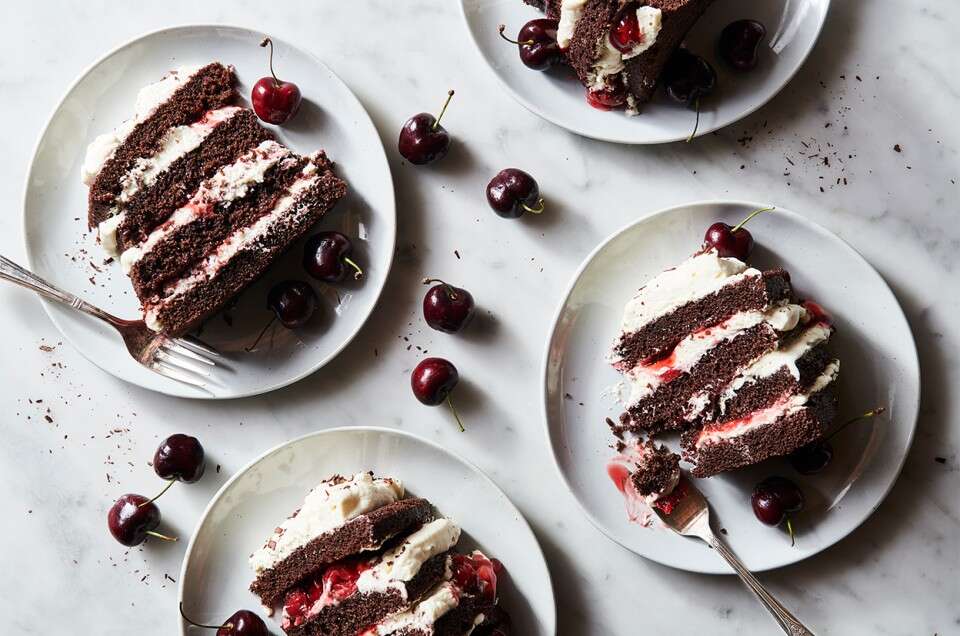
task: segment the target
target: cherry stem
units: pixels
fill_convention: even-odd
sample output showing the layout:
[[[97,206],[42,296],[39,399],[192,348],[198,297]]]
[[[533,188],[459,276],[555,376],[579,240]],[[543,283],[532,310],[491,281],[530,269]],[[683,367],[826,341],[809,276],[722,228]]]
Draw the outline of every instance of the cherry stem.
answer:
[[[363,271],[356,262],[348,257],[343,257],[343,261],[349,265],[355,270],[354,275],[354,280],[360,280],[363,276]]]
[[[465,432],[465,427],[464,427],[457,411],[449,395],[448,394],[446,401],[459,427],[460,432]]]
[[[153,537],[166,541],[171,542],[177,542],[178,538],[166,535],[152,531],[147,531],[146,534]]]
[[[512,40],[504,34],[505,29],[507,25],[501,24],[498,29],[501,38],[513,44],[519,45],[530,45],[535,44],[535,40],[528,40],[524,41]]]
[[[541,196],[538,201],[535,207],[531,207],[521,202],[521,206],[524,210],[526,212],[534,214],[541,214],[545,208],[544,200]]]
[[[791,540],[791,547],[795,546],[795,540],[796,534],[791,519],[788,514],[786,518],[786,524],[787,530]]]
[[[183,609],[183,605],[182,601],[179,605],[179,611],[181,616],[186,622],[192,626],[200,628],[209,629],[219,629],[227,625],[210,625],[202,624],[198,623],[187,617]]]
[[[253,351],[256,347],[267,331],[277,318],[275,314],[271,319],[265,326],[255,340],[253,344],[248,347],[244,348],[245,352],[249,353]]]
[[[698,95],[695,100],[695,110],[696,112],[695,125],[692,131],[686,140],[686,143],[690,143],[696,135],[698,128],[699,124],[700,112],[700,99]]]
[[[152,498],[138,505],[138,508],[143,507],[147,505],[152,503],[158,499],[168,490],[174,485],[175,481],[171,479],[163,489],[156,495]]]
[[[425,278],[421,281],[425,285],[436,283],[441,285],[446,288],[448,297],[452,300],[456,300],[458,296],[455,290],[456,288],[448,283],[439,279]]]
[[[733,228],[732,227],[731,233],[734,233],[738,231],[748,222],[753,218],[759,214],[766,212],[775,210],[777,208],[775,206],[771,206],[765,208],[759,209],[752,212],[743,220],[739,223]]]
[[[444,115],[451,100],[456,91],[450,89],[448,92],[447,98],[440,112],[440,113],[431,127],[431,131],[435,131],[439,125],[441,120]]]
[[[269,45],[269,66],[271,74],[277,85],[279,85],[280,81],[277,77],[274,71],[272,63],[274,49],[272,41],[270,37],[265,37],[260,44],[261,48]]]
[[[861,414],[852,418],[839,427],[838,429],[826,437],[823,441],[827,441],[843,430],[852,423],[879,415],[885,412],[886,408],[881,406]]]

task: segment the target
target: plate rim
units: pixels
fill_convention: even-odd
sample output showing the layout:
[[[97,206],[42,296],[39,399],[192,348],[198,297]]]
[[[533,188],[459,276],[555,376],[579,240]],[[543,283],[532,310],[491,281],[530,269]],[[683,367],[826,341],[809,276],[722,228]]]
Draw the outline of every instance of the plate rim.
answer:
[[[556,126],[585,138],[612,143],[637,146],[666,144],[695,139],[734,124],[749,116],[765,106],[789,84],[804,65],[818,42],[832,6],[832,0],[819,0],[825,3],[825,8],[810,44],[797,63],[785,76],[780,86],[765,98],[746,108],[727,122],[722,124],[711,124],[701,128],[688,140],[687,133],[676,136],[667,135],[655,138],[629,139],[592,132],[580,126],[569,125],[545,114],[539,107],[517,93],[495,69],[480,45],[471,27],[467,14],[466,4],[478,0],[459,0],[460,12],[463,24],[468,33],[474,50],[487,70],[492,74],[511,97],[531,113]]]
[[[58,303],[39,296],[44,311],[62,337],[85,359],[105,373],[130,385],[167,396],[200,400],[232,400],[267,394],[294,384],[320,370],[336,358],[359,334],[379,305],[393,266],[397,235],[396,185],[383,142],[375,125],[366,108],[347,83],[328,65],[310,50],[285,37],[270,35],[275,41],[307,57],[328,73],[335,81],[340,83],[359,108],[360,123],[368,125],[381,151],[377,156],[389,180],[388,197],[391,222],[384,232],[388,234],[389,254],[383,265],[384,273],[370,308],[347,337],[334,347],[332,351],[304,371],[284,380],[246,391],[224,395],[198,391],[172,380],[156,387],[143,385],[133,379],[114,374],[76,344],[63,328],[52,309]],[[58,99],[47,117],[33,146],[24,180],[21,198],[21,239],[28,267],[35,271],[35,258],[28,239],[28,199],[40,149],[50,130],[51,125],[79,84],[108,59],[143,40],[178,31],[221,29],[256,34],[261,32],[253,28],[225,22],[189,22],[163,27],[138,34],[120,43],[97,58],[80,72]]]
[[[759,209],[770,204],[742,199],[700,199],[686,203],[676,204],[649,212],[615,230],[605,238],[586,256],[572,275],[554,313],[541,361],[540,378],[542,423],[553,465],[561,481],[587,519],[607,538],[632,553],[673,569],[704,574],[724,575],[736,574],[719,560],[713,568],[684,567],[652,555],[642,554],[613,535],[599,519],[595,518],[576,494],[560,465],[557,446],[551,433],[549,378],[550,349],[559,325],[559,321],[580,278],[599,253],[617,238],[635,227],[656,217],[668,215],[682,208],[705,206],[739,206],[749,209]],[[896,311],[890,319],[898,320],[907,336],[910,354],[904,361],[917,383],[917,390],[905,440],[904,451],[876,499],[862,517],[839,535],[808,554],[800,555],[751,571],[758,572],[770,571],[793,565],[813,557],[836,545],[851,534],[871,517],[885,500],[899,479],[913,443],[918,425],[921,400],[922,380],[916,341],[902,306],[887,282],[866,258],[846,240],[819,223],[789,209],[777,205],[777,213],[809,226],[815,231],[833,236],[850,255],[868,267],[882,284],[883,288],[893,301]]]
[[[522,527],[537,548],[536,554],[543,565],[546,573],[546,589],[551,599],[549,616],[539,617],[546,620],[547,633],[556,632],[556,597],[552,579],[552,574],[541,544],[525,516],[504,491],[478,466],[462,455],[420,435],[411,432],[383,426],[338,426],[333,428],[316,430],[282,442],[266,450],[249,461],[234,473],[217,491],[206,505],[193,529],[182,560],[177,587],[178,605],[183,603],[186,572],[200,529],[216,505],[234,483],[257,464],[271,456],[310,438],[345,432],[353,434],[373,433],[399,436],[430,447],[453,458],[485,481],[516,515]],[[182,636],[187,636],[187,625],[181,616],[179,623]]]

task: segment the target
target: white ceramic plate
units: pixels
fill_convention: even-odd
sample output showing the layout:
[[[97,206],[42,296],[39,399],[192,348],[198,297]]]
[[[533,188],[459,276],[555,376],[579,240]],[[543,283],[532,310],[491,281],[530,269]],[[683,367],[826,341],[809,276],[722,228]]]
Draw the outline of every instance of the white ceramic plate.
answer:
[[[480,549],[504,562],[506,574],[500,589],[501,604],[511,614],[516,634],[547,636],[555,634],[555,605],[549,573],[538,542],[521,514],[498,487],[474,465],[435,444],[410,434],[383,428],[354,427],[325,430],[282,444],[249,463],[225,484],[210,503],[192,536],[181,571],[179,593],[185,612],[195,620],[209,623],[221,620],[240,607],[258,608],[258,600],[247,590],[253,575],[246,558],[302,501],[309,489],[331,474],[351,474],[367,470],[401,479],[409,493],[429,499],[442,514],[455,520],[464,529],[460,549]]]
[[[709,60],[718,74],[717,88],[711,96],[702,101],[698,136],[714,131],[746,116],[762,106],[780,91],[794,75],[814,46],[828,12],[830,0],[717,0],[696,24],[686,40],[687,48]],[[590,107],[585,100],[584,89],[569,69],[562,68],[543,73],[531,70],[521,63],[516,46],[509,45],[499,37],[497,26],[507,24],[506,34],[515,37],[522,25],[543,13],[519,0],[460,0],[467,27],[483,59],[514,98],[531,111],[561,127],[584,136],[607,141],[635,144],[655,144],[687,139],[694,126],[694,112],[672,102],[659,89],[656,97],[639,116],[629,117],[620,112],[603,112]],[[768,28],[761,61],[757,68],[747,73],[739,73],[728,68],[716,55],[716,41],[721,30],[732,21],[744,18],[757,19]]]
[[[227,398],[258,394],[290,384],[323,366],[355,336],[373,309],[383,287],[392,261],[396,226],[394,194],[390,171],[380,139],[364,108],[347,87],[327,66],[310,54],[275,37],[275,67],[282,76],[298,82],[304,98],[299,114],[284,128],[271,127],[283,143],[304,154],[323,147],[337,164],[337,172],[349,182],[350,193],[317,227],[342,231],[354,239],[359,262],[365,266],[365,280],[340,289],[339,298],[332,288],[314,284],[321,297],[322,313],[303,329],[290,333],[275,323],[255,353],[243,353],[272,315],[266,309],[266,293],[271,285],[286,278],[307,279],[299,265],[301,248],[295,245],[268,273],[239,297],[235,308],[206,322],[201,337],[229,356],[229,369],[218,371],[211,389],[214,398]],[[39,140],[27,180],[24,202],[25,241],[30,268],[41,276],[124,318],[140,315],[131,284],[116,262],[104,265],[106,256],[86,227],[86,189],[78,172],[89,141],[131,115],[138,90],[177,66],[219,60],[237,67],[239,96],[246,99],[254,82],[266,73],[266,51],[258,46],[263,33],[229,26],[183,26],[150,33],[121,46],[91,66],[66,93]],[[174,395],[205,398],[211,395],[156,374],[132,361],[116,333],[90,318],[46,301],[47,313],[66,338],[87,358],[113,375],[146,388]]]
[[[865,521],[888,493],[900,471],[915,430],[919,403],[919,365],[913,337],[898,302],[881,277],[858,253],[831,232],[800,216],[779,208],[752,220],[749,227],[758,243],[750,262],[759,268],[786,267],[799,296],[820,302],[834,318],[837,331],[831,346],[841,360],[839,422],[876,406],[887,406],[887,414],[852,425],[832,440],[836,455],[827,470],[814,477],[800,476],[781,458],[738,471],[696,482],[711,503],[715,530],[726,529],[725,539],[752,570],[761,571],[800,561],[836,543]],[[640,555],[670,566],[698,572],[725,573],[731,570],[703,543],[681,537],[659,527],[645,528],[627,521],[622,497],[604,471],[613,438],[604,420],[621,414],[611,398],[601,394],[620,377],[603,359],[619,330],[624,305],[647,279],[683,260],[698,248],[706,228],[717,220],[733,224],[764,204],[745,202],[701,202],[653,213],[614,234],[590,255],[578,271],[557,313],[544,360],[544,400],[548,438],[560,474],[592,522],[611,538]],[[795,519],[799,537],[794,548],[784,532],[764,526],[754,518],[748,498],[756,482],[772,474],[782,474],[801,484],[807,498],[807,509]],[[679,450],[675,438],[666,438],[674,450]]]

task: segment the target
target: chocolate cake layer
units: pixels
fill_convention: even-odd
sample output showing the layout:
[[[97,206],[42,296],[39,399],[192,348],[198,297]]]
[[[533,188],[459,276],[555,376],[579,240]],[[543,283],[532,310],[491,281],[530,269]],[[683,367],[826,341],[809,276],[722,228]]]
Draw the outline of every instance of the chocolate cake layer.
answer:
[[[170,128],[190,124],[200,119],[207,111],[219,108],[229,103],[234,97],[234,87],[236,79],[233,69],[215,62],[203,67],[181,86],[145,120],[137,124],[102,167],[90,187],[88,195],[88,223],[91,228],[104,221],[123,186],[122,179],[133,167],[139,158],[152,156],[156,152],[161,141]]]
[[[627,89],[636,107],[649,101],[653,95],[663,70],[692,27],[710,5],[713,0],[646,0],[644,4],[660,9],[662,13],[662,27],[653,45],[641,54],[625,61],[624,73]]]
[[[690,472],[694,477],[703,478],[744,466],[751,465],[772,457],[785,455],[804,445],[819,439],[826,431],[836,414],[836,382],[832,381],[820,391],[810,396],[803,408],[779,418],[774,422],[753,428],[739,435],[715,442],[707,442],[696,448],[697,431],[689,431],[682,436],[681,442],[684,447],[684,458],[696,465]]]
[[[782,268],[763,272],[760,276],[751,276],[743,280],[724,286],[717,291],[680,307],[647,323],[637,331],[621,335],[613,351],[621,360],[617,363],[627,370],[642,362],[653,361],[668,354],[684,337],[700,329],[711,327],[742,311],[760,310],[790,297],[791,289],[788,275]]]
[[[210,275],[196,272],[201,278],[180,293],[168,294],[161,299],[145,303],[145,320],[152,329],[162,331],[172,336],[182,335],[196,327],[205,319],[220,309],[234,296],[257,279],[285,249],[309,230],[346,192],[346,184],[329,171],[320,177],[318,182],[299,195],[288,214],[279,219],[251,244],[236,251]]]
[[[117,228],[117,245],[120,252],[145,240],[150,232],[170,217],[175,211],[186,203],[204,180],[209,178],[223,165],[233,163],[239,156],[266,140],[274,138],[271,133],[259,125],[256,115],[251,110],[241,110],[227,120],[219,124],[202,142],[198,147],[176,160],[164,171],[158,175],[151,186],[140,190],[121,208],[125,218]]]
[[[691,398],[700,393],[720,390],[730,382],[742,368],[777,346],[782,334],[762,323],[741,332],[733,338],[719,343],[705,354],[689,371],[661,385],[650,395],[629,406],[628,411],[621,418],[620,424],[615,426],[614,433],[620,435],[627,431],[644,431],[653,434],[669,430],[683,429],[692,423],[685,418]]]
[[[413,603],[444,579],[452,552],[448,551],[426,560],[412,579],[402,584],[405,594],[393,586],[382,592],[357,593],[335,604],[324,607],[315,615],[299,626],[291,626],[285,632],[290,636],[356,636],[372,625],[376,624],[389,615],[401,611]]]
[[[355,518],[335,529],[314,539],[296,550],[288,557],[272,568],[261,573],[251,585],[250,590],[260,598],[264,605],[272,607],[281,601],[286,591],[322,570],[327,565],[363,551],[375,550],[391,539],[429,521],[433,516],[433,507],[427,500],[420,498],[409,498],[397,501]]]
[[[643,496],[648,496],[654,493],[662,493],[673,487],[673,477],[677,472],[679,465],[680,457],[665,447],[661,446],[645,457],[644,462],[631,475],[631,479],[637,492]]]
[[[238,200],[218,201],[209,207],[202,210],[196,219],[173,230],[136,261],[128,272],[139,298],[149,298],[160,293],[166,285],[186,272],[191,266],[218,246],[235,230],[252,225],[258,219],[272,209],[306,164],[307,160],[303,157],[280,162],[267,170],[262,181],[249,187],[244,197]]]
[[[510,633],[510,620],[508,615],[496,605],[489,605],[474,595],[464,594],[460,597],[458,605],[438,618],[431,631],[413,628],[395,632],[390,636],[464,636],[468,633],[472,636],[493,635],[498,633],[493,630],[500,629],[499,634],[506,636]]]
[[[587,3],[574,27],[573,36],[568,47],[565,52],[567,60],[576,73],[580,81],[586,86],[590,85],[591,79],[598,56],[598,44],[602,38],[608,37],[612,21],[619,10],[620,5],[619,0],[594,0]]]

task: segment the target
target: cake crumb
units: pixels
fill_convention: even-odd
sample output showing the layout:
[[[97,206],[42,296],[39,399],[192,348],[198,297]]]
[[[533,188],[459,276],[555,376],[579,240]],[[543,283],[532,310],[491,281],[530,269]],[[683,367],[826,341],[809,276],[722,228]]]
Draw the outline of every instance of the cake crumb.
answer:
[[[900,144],[895,144],[893,147],[894,151],[898,153],[902,152],[902,146],[901,148]]]

